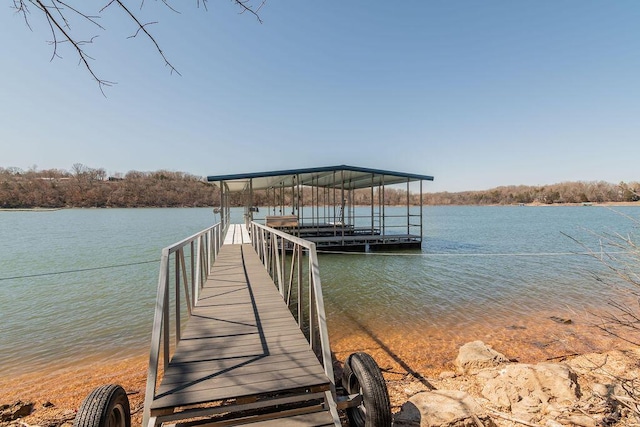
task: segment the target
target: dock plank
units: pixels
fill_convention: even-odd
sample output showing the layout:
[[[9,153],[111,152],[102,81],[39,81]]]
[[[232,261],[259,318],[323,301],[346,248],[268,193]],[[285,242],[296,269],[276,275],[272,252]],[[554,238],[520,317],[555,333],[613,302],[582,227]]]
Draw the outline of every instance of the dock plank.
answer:
[[[245,224],[231,224],[227,233],[225,237],[224,244],[225,245],[246,244],[251,242],[249,234],[246,228]]]
[[[250,427],[308,427],[313,426],[317,427],[330,426],[334,426],[333,420],[331,416],[328,412],[316,412],[318,413],[305,414],[292,417],[276,419],[245,424]]]
[[[203,373],[208,374],[211,372],[216,372],[229,370],[239,364],[250,362],[250,366],[245,367],[241,372],[236,371],[228,373],[227,377],[240,376],[246,376],[264,372],[276,372],[281,370],[313,368],[314,362],[293,360],[287,357],[277,356],[269,358],[257,356],[257,357],[246,356],[241,358],[211,361],[210,363],[201,363],[197,364],[187,363],[170,375],[165,376],[163,380],[166,384],[175,384],[181,381],[192,381],[201,377]]]

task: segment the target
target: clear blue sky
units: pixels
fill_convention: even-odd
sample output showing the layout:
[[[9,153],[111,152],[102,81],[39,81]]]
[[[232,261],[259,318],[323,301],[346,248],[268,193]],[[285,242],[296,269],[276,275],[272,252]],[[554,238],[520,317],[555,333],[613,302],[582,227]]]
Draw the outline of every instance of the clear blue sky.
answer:
[[[100,35],[87,49],[98,76],[119,83],[101,93],[70,49],[60,48],[64,58],[51,61],[48,26],[32,10],[31,32],[7,4],[0,14],[0,30],[4,40],[0,62],[0,167],[71,169],[74,162],[106,169],[108,173],[165,169],[206,175],[345,164],[434,175],[435,181],[424,186],[427,191],[463,191],[515,184],[538,185],[567,181],[640,181],[640,1],[625,1],[460,1],[268,0],[260,12],[262,24],[249,14],[240,15],[230,0],[210,0],[207,11],[196,8],[194,1],[178,6],[181,14],[172,13],[160,1],[130,2],[144,21],[160,21],[148,27],[182,76],[171,75],[147,38],[126,39],[136,29],[115,6],[107,10],[101,20],[107,31],[74,24],[81,37]],[[94,14],[105,1],[90,2]]]

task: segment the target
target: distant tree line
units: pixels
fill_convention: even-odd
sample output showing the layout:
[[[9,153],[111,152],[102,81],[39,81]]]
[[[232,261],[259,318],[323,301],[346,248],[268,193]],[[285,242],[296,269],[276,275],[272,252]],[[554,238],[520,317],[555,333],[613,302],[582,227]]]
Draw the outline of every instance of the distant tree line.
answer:
[[[181,172],[162,171],[148,172],[131,171],[125,174],[108,175],[104,169],[94,169],[81,164],[74,164],[72,170],[51,169],[39,171],[33,169],[26,171],[15,168],[0,168],[0,208],[19,208],[102,207],[193,207],[213,206],[219,204],[219,193],[215,187],[207,183],[200,177]]]
[[[38,170],[34,167],[26,171],[18,168],[0,168],[0,208],[112,207],[207,207],[220,205],[220,193],[217,187],[206,182],[204,178],[186,173],[162,170],[151,172],[131,171],[125,174],[119,173],[109,176],[103,168],[95,169],[76,162],[70,171],[59,169]],[[599,181],[595,182],[568,182],[543,186],[505,186],[483,191],[423,193],[423,203],[430,205],[503,205],[536,203],[543,204],[622,202],[640,201],[640,182],[615,184]],[[407,190],[389,187],[384,189],[384,198],[380,197],[377,189],[373,194],[375,204],[383,198],[386,205],[405,205],[407,200]],[[352,204],[371,205],[371,190],[355,190],[352,196]],[[253,200],[255,206],[268,206],[272,198],[263,192],[256,191]],[[311,205],[312,192],[307,188],[302,191],[302,205]],[[243,194],[233,194],[229,202],[235,206],[242,206],[244,202]],[[420,194],[408,193],[410,204],[420,204]],[[285,205],[291,204],[291,190],[284,191]]]
[[[530,204],[535,203],[548,204],[582,203],[591,202],[595,203],[614,202],[632,202],[640,200],[640,182],[614,184],[602,181],[592,182],[581,182],[567,182],[542,186],[503,186],[483,191],[471,191],[452,193],[444,192],[425,195],[425,203],[435,205],[495,205]]]

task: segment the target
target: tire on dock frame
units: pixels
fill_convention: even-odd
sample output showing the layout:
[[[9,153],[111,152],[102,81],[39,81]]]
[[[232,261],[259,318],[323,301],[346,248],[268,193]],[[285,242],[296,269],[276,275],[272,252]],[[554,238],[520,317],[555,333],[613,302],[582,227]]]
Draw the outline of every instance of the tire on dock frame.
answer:
[[[73,422],[73,427],[131,427],[131,418],[129,401],[125,391],[120,385],[112,384],[96,387],[83,401]]]
[[[348,356],[344,363],[342,379],[342,384],[348,394],[361,394],[362,402],[359,406],[346,409],[350,427],[390,427],[392,423],[390,401],[386,384],[379,367],[375,361],[368,353],[358,352]]]

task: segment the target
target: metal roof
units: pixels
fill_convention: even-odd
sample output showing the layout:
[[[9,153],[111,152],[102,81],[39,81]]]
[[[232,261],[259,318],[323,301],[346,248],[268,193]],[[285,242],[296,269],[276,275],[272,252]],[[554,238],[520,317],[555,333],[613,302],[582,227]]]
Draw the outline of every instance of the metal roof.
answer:
[[[248,188],[251,180],[251,187],[255,190],[260,190],[278,187],[289,187],[299,184],[307,186],[330,187],[349,189],[367,188],[379,185],[390,185],[424,180],[433,181],[433,176],[358,167],[344,165],[334,166],[253,173],[210,176],[206,177],[209,182],[224,182],[231,192],[242,191]]]

